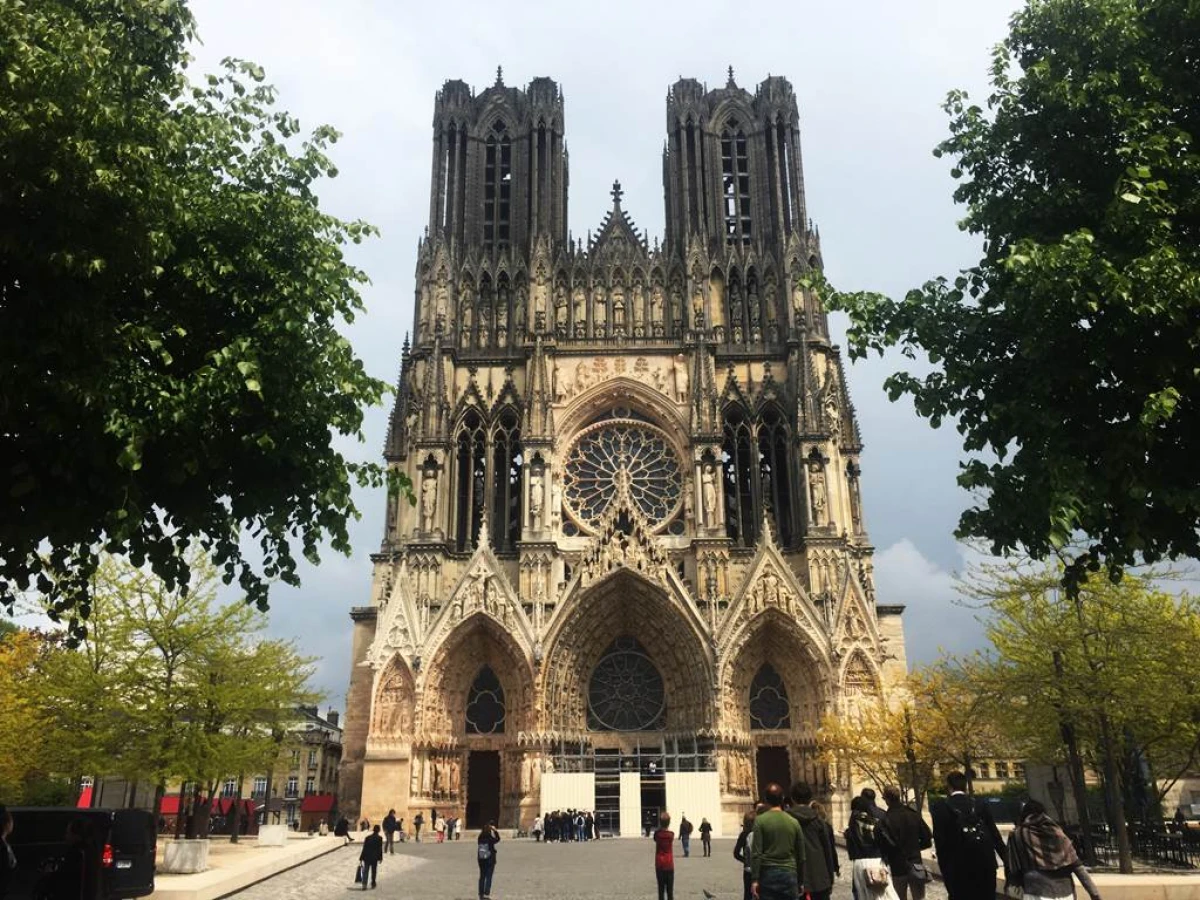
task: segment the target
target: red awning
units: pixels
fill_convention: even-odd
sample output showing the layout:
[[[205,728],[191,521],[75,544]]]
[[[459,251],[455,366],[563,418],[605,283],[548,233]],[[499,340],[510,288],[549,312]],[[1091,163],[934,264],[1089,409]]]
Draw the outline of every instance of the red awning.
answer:
[[[89,785],[82,789],[80,796],[76,805],[77,808],[90,808],[92,803],[93,787]]]
[[[164,795],[161,800],[160,815],[178,815],[180,806],[180,799],[179,795]]]
[[[231,814],[235,802],[233,798],[217,798],[213,803],[211,813],[226,816]],[[240,802],[244,815],[252,817],[255,813],[256,809],[256,805],[253,800],[243,799]]]
[[[302,800],[300,810],[303,813],[328,813],[334,808],[335,800],[335,795],[330,794],[318,794],[306,795]]]

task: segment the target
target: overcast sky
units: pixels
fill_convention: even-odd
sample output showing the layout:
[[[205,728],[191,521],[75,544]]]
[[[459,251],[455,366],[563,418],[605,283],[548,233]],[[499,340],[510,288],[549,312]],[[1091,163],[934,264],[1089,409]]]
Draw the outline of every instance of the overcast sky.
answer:
[[[828,275],[838,287],[900,293],[938,274],[950,274],[977,260],[977,243],[958,230],[948,162],[934,159],[930,151],[948,133],[941,103],[948,90],[963,87],[982,100],[991,48],[1003,37],[1016,0],[862,0],[842,3],[610,2],[421,3],[344,0],[192,0],[203,44],[195,47],[194,73],[212,71],[226,55],[256,61],[279,90],[279,105],[299,117],[305,129],[328,123],[344,134],[333,154],[341,175],[320,190],[327,210],[346,218],[363,218],[382,228],[382,236],[352,255],[373,280],[364,297],[368,313],[346,331],[372,374],[394,381],[404,332],[411,327],[416,244],[427,219],[433,94],[446,79],[461,78],[479,90],[493,83],[498,64],[510,86],[548,75],[563,88],[571,164],[569,225],[578,237],[599,224],[610,204],[609,188],[615,177],[623,182],[625,208],[653,237],[663,230],[661,163],[667,87],[682,75],[719,87],[732,65],[737,83],[750,89],[770,74],[789,77],[798,95],[808,210],[820,229]],[[978,645],[980,629],[970,611],[953,606],[953,576],[964,558],[951,533],[967,496],[955,486],[960,447],[952,427],[933,432],[905,400],[890,404],[880,387],[899,359],[854,364],[847,378],[864,437],[863,494],[867,525],[875,546],[878,601],[904,604],[910,664]],[[273,591],[271,628],[321,658],[317,681],[334,707],[342,710],[349,676],[350,607],[369,602],[370,553],[379,549],[384,495],[365,493],[358,499],[364,518],[351,526],[355,552],[349,559],[328,551],[319,567],[302,569],[303,588]],[[347,448],[358,459],[380,460],[388,410],[369,412],[364,443]],[[839,341],[844,322],[834,318]]]

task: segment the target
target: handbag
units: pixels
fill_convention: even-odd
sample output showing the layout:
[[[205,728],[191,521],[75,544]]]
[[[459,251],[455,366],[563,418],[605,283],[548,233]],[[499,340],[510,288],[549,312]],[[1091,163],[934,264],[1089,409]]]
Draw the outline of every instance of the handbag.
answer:
[[[357,884],[363,883],[364,879],[364,863],[360,861],[356,867],[355,882]]]
[[[888,868],[883,865],[878,866],[868,866],[863,869],[867,885],[872,888],[884,888],[888,886],[890,882],[890,874]]]
[[[918,882],[926,884],[930,883],[933,879],[932,874],[924,863],[910,863],[910,877]]]

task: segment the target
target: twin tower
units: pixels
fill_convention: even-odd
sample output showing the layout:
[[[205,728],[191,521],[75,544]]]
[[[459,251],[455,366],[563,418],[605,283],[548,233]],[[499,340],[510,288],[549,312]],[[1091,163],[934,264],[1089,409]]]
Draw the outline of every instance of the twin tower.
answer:
[[[540,811],[593,809],[601,830],[632,835],[662,808],[681,809],[732,834],[764,782],[807,779],[839,810],[852,787],[848,774],[831,771],[818,754],[815,735],[823,716],[856,703],[905,666],[900,608],[877,603],[860,493],[860,435],[820,299],[805,286],[821,250],[806,213],[795,94],[786,79],[770,76],[752,92],[736,85],[713,89],[683,78],[668,90],[664,168],[666,235],[652,243],[625,212],[615,183],[611,210],[584,243],[568,232],[569,173],[562,90],[549,78],[476,92],[460,81],[447,81],[435,99],[429,225],[418,249],[414,338],[405,344],[384,457],[413,481],[416,504],[390,501],[369,604],[351,610],[355,628],[340,806],[351,818],[458,812],[471,828],[495,817],[503,827],[527,826]]]

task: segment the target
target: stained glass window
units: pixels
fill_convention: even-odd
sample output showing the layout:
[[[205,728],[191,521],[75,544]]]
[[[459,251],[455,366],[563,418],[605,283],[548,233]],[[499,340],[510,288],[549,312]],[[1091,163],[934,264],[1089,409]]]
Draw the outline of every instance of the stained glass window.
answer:
[[[790,709],[785,685],[777,671],[768,663],[760,668],[751,685],[749,701],[750,725],[752,730],[786,729],[790,727]]]
[[[505,714],[504,691],[496,675],[489,666],[484,666],[477,675],[470,689],[466,711],[466,733],[471,734],[498,734],[504,732]]]
[[[663,680],[659,672],[640,644],[630,636],[617,639],[601,658],[592,673],[588,696],[588,726],[594,730],[627,732],[657,730],[665,726],[665,692]]]
[[[587,530],[592,530],[619,492],[624,489],[651,526],[656,528],[664,524],[678,511],[682,498],[682,476],[679,462],[665,434],[653,425],[632,419],[613,419],[599,422],[585,429],[577,438],[567,457],[564,481],[564,494],[568,511],[577,524]]]

